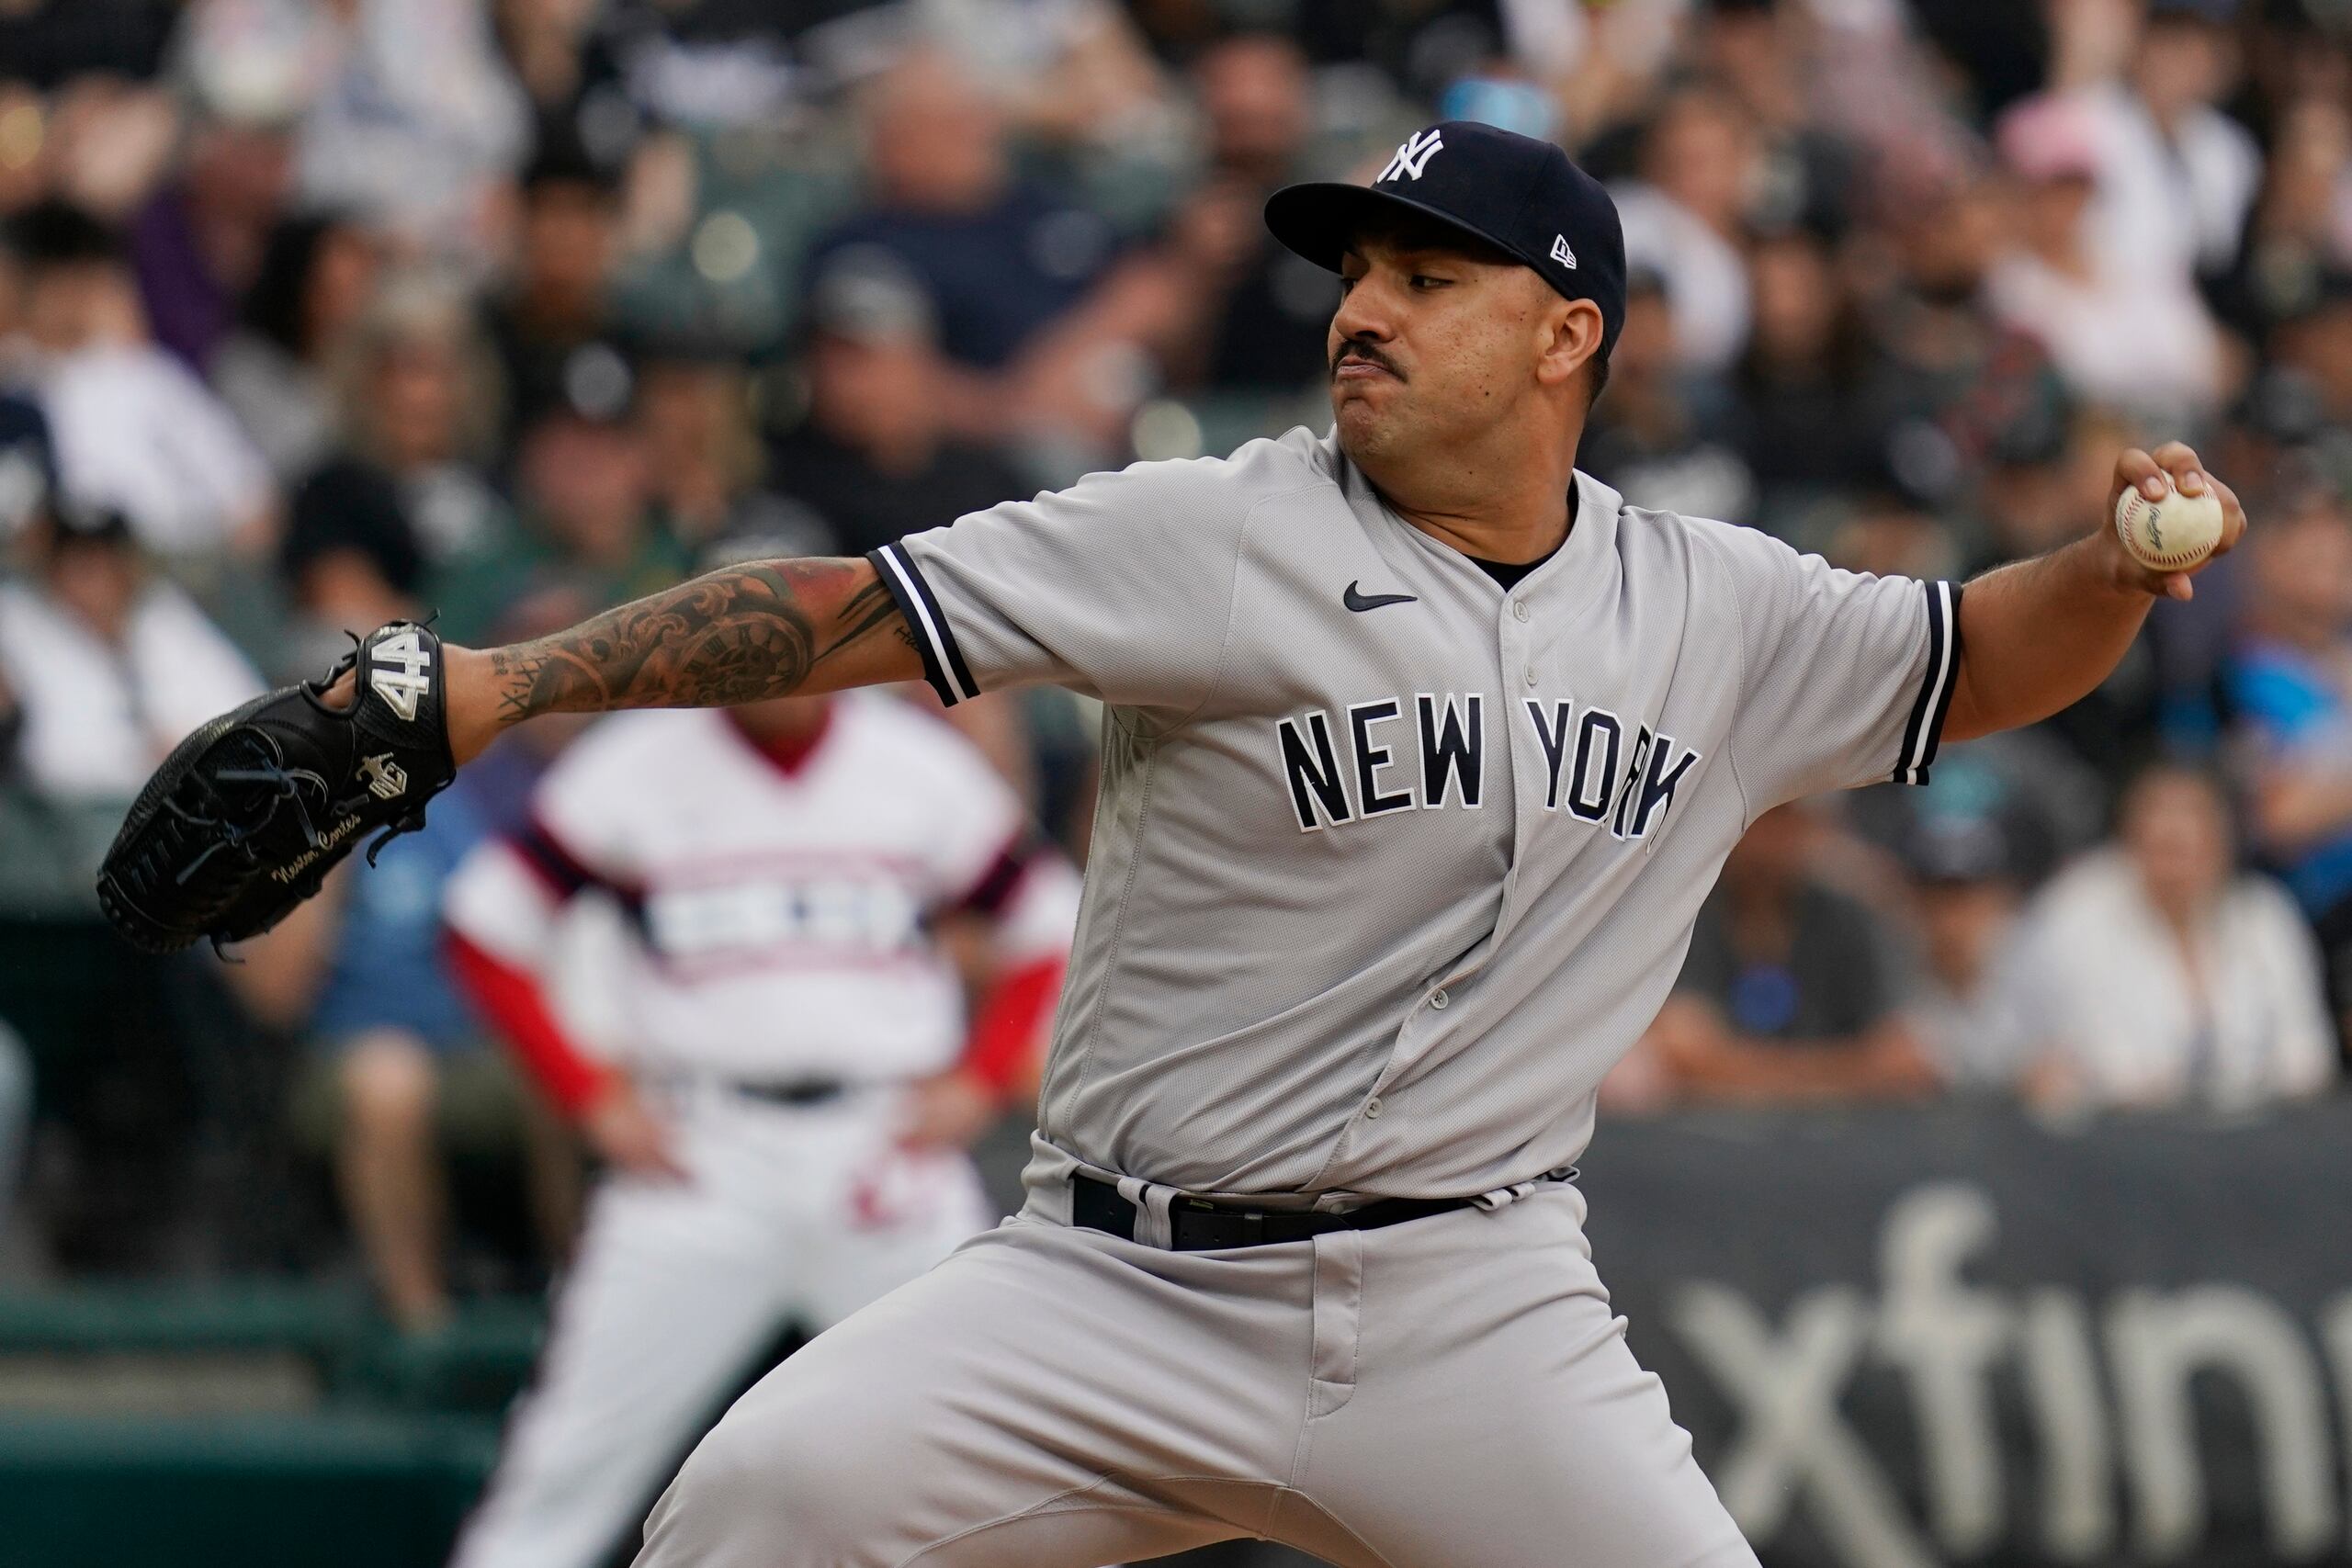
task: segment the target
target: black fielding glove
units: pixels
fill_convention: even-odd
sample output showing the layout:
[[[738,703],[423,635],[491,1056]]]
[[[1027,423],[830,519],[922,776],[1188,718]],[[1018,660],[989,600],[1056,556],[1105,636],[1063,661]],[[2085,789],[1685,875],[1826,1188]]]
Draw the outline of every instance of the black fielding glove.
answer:
[[[199,728],[167,757],[140,793],[103,863],[96,886],[102,911],[127,941],[150,953],[177,951],[203,937],[218,946],[265,932],[318,891],[328,873],[365,837],[380,829],[368,858],[391,838],[424,826],[425,803],[457,773],[445,723],[441,640],[423,625],[397,621],[374,631],[322,679],[273,691]],[[356,672],[352,705],[338,712],[322,699],[345,670]]]

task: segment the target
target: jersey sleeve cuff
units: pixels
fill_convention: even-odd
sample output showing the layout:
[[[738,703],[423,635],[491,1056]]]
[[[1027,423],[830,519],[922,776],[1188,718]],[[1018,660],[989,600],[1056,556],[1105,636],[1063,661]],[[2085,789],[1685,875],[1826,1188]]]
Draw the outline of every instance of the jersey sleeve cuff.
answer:
[[[910,553],[899,542],[870,551],[867,558],[912,632],[927,681],[944,705],[950,706],[978,694],[978,689],[938,602]]]
[[[1925,674],[1905,725],[1896,767],[1890,776],[1894,784],[1927,784],[1957,681],[1961,659],[1960,606],[1963,590],[1960,584],[1943,581],[1923,582],[1928,637]]]

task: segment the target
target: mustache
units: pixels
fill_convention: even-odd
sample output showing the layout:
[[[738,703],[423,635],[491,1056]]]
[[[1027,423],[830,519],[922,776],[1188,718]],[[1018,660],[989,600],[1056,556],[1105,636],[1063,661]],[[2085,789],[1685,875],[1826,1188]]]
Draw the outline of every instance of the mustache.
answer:
[[[1336,378],[1337,371],[1345,361],[1358,360],[1385,370],[1401,380],[1405,379],[1401,370],[1386,355],[1374,344],[1354,340],[1346,340],[1341,343],[1332,357],[1329,368],[1330,377]]]

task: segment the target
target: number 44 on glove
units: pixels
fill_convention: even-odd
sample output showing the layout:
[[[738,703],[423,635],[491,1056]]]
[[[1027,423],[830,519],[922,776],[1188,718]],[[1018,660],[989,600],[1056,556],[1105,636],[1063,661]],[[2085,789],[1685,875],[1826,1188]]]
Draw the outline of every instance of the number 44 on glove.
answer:
[[[327,874],[363,838],[380,830],[368,851],[369,861],[389,839],[424,825],[425,803],[453,780],[456,771],[444,717],[440,639],[422,625],[401,622],[378,628],[322,679],[273,691],[200,728],[167,757],[139,795],[103,863],[96,889],[106,917],[133,944],[151,953],[175,952],[206,937],[217,946],[268,931],[322,886]],[[349,707],[331,707],[323,696],[346,671],[355,673]]]

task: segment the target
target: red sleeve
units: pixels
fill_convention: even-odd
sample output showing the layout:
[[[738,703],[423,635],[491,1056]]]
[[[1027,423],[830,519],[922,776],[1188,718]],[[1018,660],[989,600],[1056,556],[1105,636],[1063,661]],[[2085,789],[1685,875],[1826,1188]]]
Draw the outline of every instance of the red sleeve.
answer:
[[[495,956],[458,931],[447,932],[446,944],[452,970],[484,1015],[489,1018],[550,1100],[567,1115],[578,1116],[588,1108],[608,1078],[609,1070],[583,1055],[566,1036],[535,976]]]
[[[1025,1079],[1039,1053],[1047,1024],[1057,1000],[1067,961],[1057,955],[1023,965],[1004,974],[978,1005],[961,1066],[1001,1093],[1008,1093]]]

